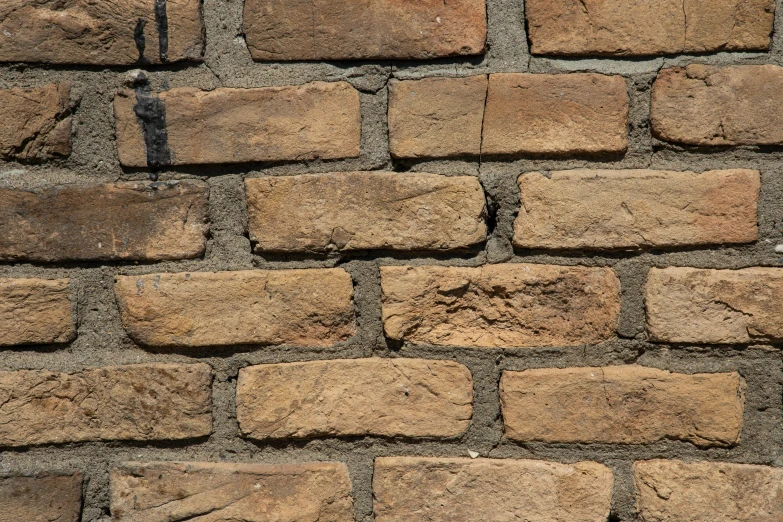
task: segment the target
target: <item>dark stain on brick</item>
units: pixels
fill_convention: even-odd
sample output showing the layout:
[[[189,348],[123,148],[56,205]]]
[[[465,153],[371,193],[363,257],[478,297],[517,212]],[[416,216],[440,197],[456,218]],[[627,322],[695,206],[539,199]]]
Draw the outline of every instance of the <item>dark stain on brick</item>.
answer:
[[[142,128],[147,152],[147,165],[151,170],[150,177],[153,181],[157,180],[157,171],[171,164],[171,156],[168,144],[168,137],[166,121],[165,103],[159,98],[152,94],[148,83],[144,82],[136,86],[135,93],[137,102],[133,109]]]
[[[146,46],[146,42],[145,37],[144,30],[146,23],[145,19],[139,18],[136,24],[134,31],[134,41],[137,49],[139,53],[138,63],[145,64],[150,62],[145,58],[144,54]]]
[[[167,5],[167,0],[155,0],[154,10],[155,14],[156,26],[159,37],[159,56],[161,63],[168,63],[168,28]]]

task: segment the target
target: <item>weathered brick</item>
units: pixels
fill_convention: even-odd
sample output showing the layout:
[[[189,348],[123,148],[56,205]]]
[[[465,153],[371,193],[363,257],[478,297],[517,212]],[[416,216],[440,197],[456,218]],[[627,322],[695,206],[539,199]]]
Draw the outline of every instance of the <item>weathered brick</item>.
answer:
[[[738,270],[718,270],[681,267],[671,267],[664,269],[651,268],[645,288],[645,302],[647,313],[647,333],[651,341],[683,343],[724,343],[779,342],[783,340],[783,301],[780,297],[783,293],[783,268],[754,267]]]
[[[629,56],[735,51],[765,50],[769,49],[774,17],[774,0],[662,0],[638,2],[623,0],[527,0],[525,6],[532,53],[542,55],[596,55]]]
[[[42,473],[37,475],[27,476],[10,476],[0,477],[0,522],[78,522],[81,518],[82,496],[82,473],[74,473],[69,475],[49,473]]]
[[[450,438],[459,436],[467,430],[471,420],[473,387],[471,372],[466,367],[456,362],[418,359],[371,359],[335,360],[253,366],[241,369],[237,387],[237,416],[242,434],[255,439],[306,438],[325,436],[365,436]]]
[[[486,155],[535,154],[561,155],[566,154],[621,153],[627,149],[629,99],[625,81],[622,77],[587,73],[557,74],[500,73],[490,75],[484,122],[482,153]]]
[[[141,364],[137,365],[89,369],[74,373],[58,373],[40,370],[24,370],[0,372],[0,446],[24,446],[54,443],[121,440],[174,440],[211,435],[211,368],[205,364]]]
[[[39,190],[0,189],[0,227],[4,232],[0,236],[0,260],[50,262],[72,260],[161,260],[201,257],[206,247],[208,188],[203,182],[188,182],[158,183],[127,182],[102,185],[63,186]]]
[[[76,336],[68,279],[46,280],[42,279],[2,278],[0,282],[0,346],[36,344],[64,343],[73,340]]]
[[[356,157],[360,154],[361,128],[359,93],[346,82],[316,82],[298,86],[270,87],[249,89],[221,88],[209,92],[191,88],[178,88],[155,94],[140,91],[122,90],[117,93],[114,102],[119,158],[122,165],[132,167],[163,165],[234,163],[263,161],[304,160]],[[150,135],[155,123],[149,116],[142,119],[137,116],[137,107],[143,108],[152,105],[154,116],[165,116],[165,131],[153,145],[145,142],[145,126]]]
[[[486,36],[486,12],[484,0],[457,0],[446,2],[439,0],[420,0],[416,2],[400,2],[396,0],[372,0],[359,5],[350,0],[246,0],[244,14],[244,30],[251,55],[257,61],[376,59],[428,59],[442,57],[480,54],[484,52]]]
[[[739,442],[743,421],[745,381],[738,373],[680,374],[634,365],[599,368],[537,369],[518,372],[504,371],[500,384],[500,396],[507,437],[512,440],[523,441],[640,444],[668,439],[689,441],[699,446],[729,446]]]
[[[521,264],[500,264],[472,268],[431,266],[411,267],[381,267],[384,330],[389,338],[419,343],[476,347],[501,348],[576,345],[601,342],[614,335],[617,326],[620,304],[620,283],[613,269]]]
[[[206,272],[157,274],[117,277],[115,291],[123,323],[131,338],[141,344],[151,346],[185,347],[246,344],[286,344],[316,346],[328,346],[348,339],[355,331],[352,282],[349,274],[342,269],[313,269],[309,270],[258,270],[211,273]]]
[[[375,172],[352,172],[246,179],[250,237],[256,243],[256,251],[289,252],[375,249],[420,250],[448,250],[478,244],[486,239],[485,207],[484,193],[477,178],[465,176],[443,176],[419,173]]]
[[[183,61],[202,61],[204,44],[201,5],[200,0],[169,0],[162,2],[151,0],[97,1],[91,0],[70,0],[63,2],[32,0],[4,0],[0,10],[0,62],[30,62],[107,65],[143,65]]]
[[[765,466],[715,462],[685,462],[674,460],[636,461],[633,466],[637,500],[637,508],[643,522],[755,522],[783,520],[783,469]]]
[[[736,66],[721,68],[696,64],[685,67],[661,70],[652,88],[651,117],[653,135],[659,139],[682,144],[706,146],[749,145],[783,145],[783,67],[772,65]]]
[[[373,478],[374,510],[376,522],[442,522],[492,520],[497,521],[525,520],[534,521],[605,522],[610,512],[613,477],[610,469],[598,463],[586,462],[567,464],[533,460],[389,457],[376,459]]]
[[[25,89],[17,88],[0,90],[0,106],[3,112],[3,123],[0,127],[0,158],[7,160],[15,159],[33,161],[45,160],[54,157],[68,157],[71,152],[71,146],[70,85],[66,83],[46,85],[40,88]],[[2,39],[0,39],[0,49],[2,49]]]
[[[607,249],[679,246],[753,242],[758,239],[757,212],[760,181],[759,172],[751,170],[710,171],[703,173],[642,170],[576,170],[551,173],[551,178],[538,173],[523,174],[518,179],[521,195],[521,208],[514,226],[514,246],[525,248],[566,249]]]
[[[129,462],[112,469],[110,478],[112,518],[117,522],[169,522],[189,520],[220,521],[249,521],[302,522],[308,521],[354,522],[349,474],[345,464],[328,462],[274,465],[192,462]]]

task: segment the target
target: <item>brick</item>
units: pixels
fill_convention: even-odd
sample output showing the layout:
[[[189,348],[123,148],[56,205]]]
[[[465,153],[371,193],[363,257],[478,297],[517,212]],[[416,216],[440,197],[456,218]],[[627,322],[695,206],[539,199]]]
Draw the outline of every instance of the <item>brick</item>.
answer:
[[[777,268],[754,267],[738,270],[720,270],[672,267],[664,269],[651,268],[645,288],[645,302],[647,313],[647,332],[650,340],[659,342],[724,344],[762,342],[780,342],[783,338],[783,301],[779,298],[783,291],[783,269]]]
[[[652,87],[651,118],[653,135],[660,140],[689,145],[710,146],[749,145],[783,145],[783,67],[771,65],[737,66],[723,68],[694,64],[684,68],[674,68],[661,71]]]
[[[513,520],[540,521],[605,522],[610,512],[613,477],[610,469],[598,463],[584,462],[568,464],[531,460],[394,457],[376,458],[373,480],[375,522],[446,522],[474,520],[508,521]]]
[[[757,212],[760,182],[759,172],[752,170],[711,171],[703,173],[644,170],[575,170],[552,173],[550,178],[538,173],[523,174],[518,179],[521,195],[521,208],[514,226],[514,245],[521,248],[564,249],[632,249],[646,247],[666,247],[754,242],[758,239]]]
[[[625,0],[527,0],[525,6],[532,54],[542,55],[599,56],[636,56],[725,51],[762,51],[769,49],[774,17],[774,0],[663,0],[639,2],[629,2]]]
[[[667,439],[688,441],[700,447],[736,445],[739,441],[743,420],[745,381],[738,373],[681,374],[633,365],[597,368],[537,369],[518,372],[504,371],[500,383],[500,397],[507,438],[518,441],[539,441],[551,443],[574,443],[645,444]]]
[[[0,31],[4,36],[0,41],[0,62],[36,62],[60,64],[121,65],[144,65],[185,61],[202,61],[204,47],[204,30],[200,0],[168,0],[161,3],[154,0],[128,0],[108,2],[97,2],[93,0],[70,0],[63,2],[28,0],[4,0],[0,10]]]
[[[674,460],[636,461],[633,465],[638,510],[644,522],[748,522],[775,521],[783,519],[783,469],[765,466],[714,462],[685,462]]]
[[[127,182],[101,185],[63,186],[38,190],[0,189],[0,229],[5,231],[0,236],[0,260],[45,262],[107,260],[162,260],[194,258],[202,255],[206,247],[208,187],[203,183],[186,181],[159,183]]]
[[[115,522],[166,522],[190,520],[219,521],[260,521],[293,522],[317,521],[353,522],[354,518],[348,469],[345,464],[328,462],[274,465],[195,462],[127,462],[113,469],[110,474],[111,510]]]
[[[253,439],[309,438],[328,436],[367,436],[452,438],[463,434],[469,426],[472,414],[473,383],[471,374],[467,367],[452,361],[371,358],[350,360],[337,360],[253,366],[241,369],[237,387],[237,416],[242,434]]]
[[[82,492],[82,473],[63,474],[41,473],[33,476],[12,476],[0,477],[0,522],[47,522],[51,521],[62,522],[79,522],[81,518]]]
[[[119,90],[115,98],[114,106],[120,164],[130,167],[143,167],[161,165],[207,164],[348,158],[360,156],[361,119],[359,93],[346,82],[313,82],[305,85],[246,89],[226,88],[204,91],[193,88],[177,88],[155,94],[139,90]],[[157,140],[150,139],[161,120],[165,132],[157,134]],[[137,117],[137,111],[144,112],[149,105],[154,109],[144,119]]]
[[[0,90],[0,105],[3,111],[3,124],[0,128],[0,158],[7,160],[41,161],[57,157],[66,157],[70,155],[72,146],[71,133],[72,118],[70,114],[70,85],[65,83],[50,84],[40,88],[25,89],[17,88]]]
[[[446,2],[439,0],[424,0],[401,3],[396,0],[372,0],[358,5],[351,0],[249,0],[245,3],[244,18],[244,31],[252,59],[262,61],[374,59],[429,59],[441,57],[483,54],[487,32],[485,0],[457,0]]]
[[[133,341],[148,346],[173,347],[189,347],[246,344],[285,344],[311,346],[329,346],[348,339],[355,331],[352,282],[349,274],[342,269],[313,269],[309,270],[260,270],[225,272],[169,273],[116,277],[115,291],[123,324]]]
[[[142,364],[89,369],[73,373],[61,373],[39,370],[0,371],[0,446],[14,447],[44,444],[93,441],[134,440],[142,441],[186,439],[211,435],[212,430],[211,405],[211,368],[205,364]]]
[[[499,264],[473,268],[430,266],[381,267],[382,301],[382,316],[386,335],[393,339],[427,344],[489,348],[501,348],[580,345],[601,342],[613,336],[617,326],[620,304],[620,283],[613,269],[519,264]]]
[[[628,148],[628,123],[629,101],[625,80],[621,77],[587,73],[552,74],[503,73],[490,75],[484,123],[482,153],[488,155],[532,154],[563,155],[569,154],[622,153]]]
[[[483,115],[488,85],[488,76],[481,75],[463,78],[430,78],[406,81],[392,81],[389,85],[389,103],[388,114],[390,147],[391,155],[397,158],[448,157],[480,154]]]
[[[375,172],[351,172],[293,176],[255,178],[245,180],[248,207],[250,236],[258,252],[296,252],[375,249],[416,250],[447,250],[467,247],[484,241],[487,235],[485,197],[477,177],[461,176],[443,176],[419,173]]]
[[[76,331],[70,298],[69,279],[50,280],[17,278],[0,278],[0,346],[39,344],[66,343],[76,338]]]

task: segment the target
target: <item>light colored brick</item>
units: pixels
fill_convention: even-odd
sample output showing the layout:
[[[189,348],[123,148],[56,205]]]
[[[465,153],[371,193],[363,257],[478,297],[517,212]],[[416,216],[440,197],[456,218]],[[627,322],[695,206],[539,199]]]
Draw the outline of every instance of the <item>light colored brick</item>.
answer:
[[[64,474],[42,473],[37,475],[25,476],[10,476],[0,477],[0,522],[79,522],[81,518],[82,496],[82,473]]]
[[[0,158],[7,160],[17,159],[26,160],[45,160],[54,157],[66,157],[70,155],[72,146],[71,133],[72,118],[69,113],[70,105],[70,85],[65,83],[47,85],[40,88],[25,89],[17,88],[0,90],[0,107],[2,107],[3,123],[0,127]]]
[[[0,346],[35,344],[66,343],[76,338],[75,322],[72,314],[72,305],[70,300],[69,279],[52,280],[17,278],[1,278],[0,283]]]

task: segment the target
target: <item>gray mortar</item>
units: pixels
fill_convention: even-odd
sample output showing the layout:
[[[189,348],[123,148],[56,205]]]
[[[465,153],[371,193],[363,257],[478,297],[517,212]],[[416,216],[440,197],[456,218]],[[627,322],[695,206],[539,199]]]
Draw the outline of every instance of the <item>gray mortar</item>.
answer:
[[[146,71],[154,90],[190,85],[208,90],[218,87],[256,87],[345,80],[361,91],[362,153],[357,159],[274,164],[199,166],[163,171],[160,179],[203,179],[209,182],[211,234],[204,259],[176,262],[42,265],[0,264],[0,277],[71,277],[78,314],[78,338],[67,346],[21,348],[2,351],[0,370],[35,369],[73,371],[89,367],[164,361],[209,363],[215,371],[213,391],[214,434],[205,440],[145,443],[122,442],[51,445],[0,451],[0,474],[32,473],[45,470],[80,470],[86,475],[83,522],[109,521],[108,469],[124,460],[191,460],[277,463],[328,460],[346,461],[352,477],[357,521],[372,521],[372,462],[377,455],[468,456],[468,449],[493,458],[529,458],[568,462],[591,459],[611,466],[616,477],[611,520],[637,521],[630,463],[646,458],[699,459],[783,466],[783,366],[777,346],[732,347],[651,344],[645,340],[642,290],[649,267],[675,265],[720,268],[783,266],[783,257],[773,250],[783,239],[783,148],[692,149],[673,146],[651,138],[649,123],[650,86],[660,68],[694,62],[720,65],[771,63],[783,65],[783,30],[775,34],[771,53],[726,53],[646,59],[551,59],[529,56],[521,0],[488,0],[489,50],[485,57],[417,62],[252,63],[241,31],[243,0],[205,0],[207,35],[205,63],[151,68]],[[386,122],[388,80],[443,76],[460,76],[501,72],[552,72],[595,71],[625,76],[631,98],[630,149],[623,157],[521,158],[502,160],[491,158],[394,162],[389,156]],[[516,177],[524,171],[547,171],[580,168],[649,168],[698,171],[735,167],[756,168],[762,172],[758,243],[748,246],[638,252],[514,252],[511,246],[512,225],[520,204]],[[596,346],[510,350],[429,347],[387,342],[382,332],[379,266],[408,264],[477,265],[496,262],[572,264],[615,267],[624,289],[618,337]],[[495,211],[494,232],[486,244],[476,249],[449,253],[363,253],[320,257],[251,255],[243,177],[367,169],[405,170],[478,176]],[[240,438],[234,412],[237,371],[246,365],[321,359],[373,356],[447,358],[466,364],[473,374],[475,395],[473,423],[465,436],[449,441],[390,440],[371,437],[259,443]],[[701,449],[680,440],[641,445],[513,443],[504,439],[497,386],[502,371],[530,368],[620,364],[634,363],[686,373],[740,371],[748,385],[742,441],[732,449]],[[352,340],[330,349],[255,346],[158,352],[135,346],[122,329],[112,289],[114,275],[165,272],[324,267],[342,266],[354,277],[358,332]],[[0,186],[28,187],[147,179],[147,172],[121,169],[117,160],[111,104],[115,90],[127,87],[134,68],[10,65],[0,67],[0,88],[38,86],[57,81],[71,81],[77,107],[74,118],[74,150],[70,159],[41,165],[0,164]],[[783,27],[783,0],[778,1],[775,27]]]

